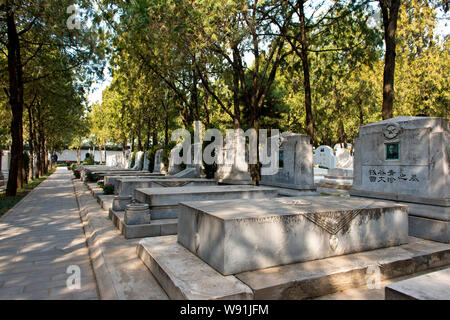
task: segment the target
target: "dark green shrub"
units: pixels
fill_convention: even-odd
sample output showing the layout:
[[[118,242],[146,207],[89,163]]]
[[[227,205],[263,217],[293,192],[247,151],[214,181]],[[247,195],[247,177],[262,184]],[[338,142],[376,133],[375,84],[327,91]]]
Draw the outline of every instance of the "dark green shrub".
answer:
[[[110,195],[114,194],[114,185],[112,184],[107,184],[103,186],[103,193],[106,195]]]
[[[203,158],[203,162],[204,172],[205,174],[207,179],[213,179],[217,170],[217,163],[215,162],[212,164],[206,164]],[[204,150],[209,144],[214,142],[214,140],[210,141],[203,141],[202,148],[202,156]],[[215,156],[215,153],[213,152],[212,156]]]
[[[130,167],[131,168],[133,168],[135,165],[136,154],[135,150],[132,154],[131,158]]]
[[[92,173],[92,172],[87,170],[86,173],[86,177],[88,182],[94,182],[98,181],[99,178],[97,174]]]

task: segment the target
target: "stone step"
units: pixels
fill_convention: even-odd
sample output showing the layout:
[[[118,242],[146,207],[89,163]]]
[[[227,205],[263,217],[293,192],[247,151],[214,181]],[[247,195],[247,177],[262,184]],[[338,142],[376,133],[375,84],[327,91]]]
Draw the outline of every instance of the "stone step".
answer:
[[[147,238],[140,241],[137,247],[137,254],[148,268],[171,299],[184,300],[216,300],[221,299],[234,300],[253,299],[253,294],[251,289],[233,276],[223,276],[183,247],[177,243],[176,236],[164,236],[166,237]]]
[[[97,196],[96,194],[97,201],[104,210],[109,210],[111,207],[112,209],[113,200],[115,196],[116,195],[110,195],[98,194]]]
[[[260,300],[271,299],[275,300],[296,299],[307,299],[321,296],[343,290],[376,284],[377,271],[381,281],[440,267],[450,264],[450,245],[411,237],[408,244],[398,246],[305,262],[292,264],[225,276],[216,271],[205,262],[176,242],[176,236],[162,237],[142,239],[137,248],[137,254],[146,265],[172,299],[185,299],[252,298]],[[232,286],[233,295],[228,292]],[[236,278],[242,281],[236,283]],[[240,288],[236,294],[236,287]],[[251,289],[250,293],[247,288]]]
[[[415,277],[405,280],[396,282],[385,287],[385,299],[388,300],[450,300],[450,268]]]

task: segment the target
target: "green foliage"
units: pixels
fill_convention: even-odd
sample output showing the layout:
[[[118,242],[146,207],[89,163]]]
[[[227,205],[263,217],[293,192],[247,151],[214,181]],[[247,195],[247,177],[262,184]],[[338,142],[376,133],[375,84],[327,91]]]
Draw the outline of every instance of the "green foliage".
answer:
[[[246,129],[257,123],[260,128],[307,133],[306,121],[304,63],[301,58],[302,49],[300,24],[298,20],[300,5],[304,6],[306,18],[305,22],[313,122],[316,133],[316,143],[331,145],[340,142],[353,142],[361,125],[381,120],[382,90],[384,58],[382,25],[378,7],[366,1],[246,2],[207,0],[193,2],[182,0],[151,0],[127,2],[111,0],[103,2],[102,13],[114,30],[110,35],[112,84],[104,90],[102,103],[93,105],[89,117],[90,133],[97,137],[96,143],[133,144],[137,150],[149,150],[150,171],[154,163],[155,148],[166,145],[162,156],[164,165],[168,168],[169,154],[175,143],[167,141],[172,131],[182,126],[191,131],[194,120],[201,120],[205,126],[224,130],[236,125]],[[449,116],[449,38],[438,39],[435,30],[437,23],[434,1],[408,0],[402,2],[397,33],[394,115],[410,115]],[[211,176],[215,168],[204,168]]]
[[[205,174],[207,179],[213,179],[217,170],[217,163],[209,164],[208,164],[204,161],[203,160],[204,174]],[[209,144],[210,144],[214,142],[214,140],[212,141],[203,141],[202,148],[202,154],[204,150]],[[215,154],[211,155],[214,156],[215,156]]]
[[[136,156],[136,152],[135,150],[132,154],[131,158],[130,167],[131,168],[133,168],[135,165]]]
[[[114,194],[114,185],[112,184],[107,184],[103,186],[103,193],[106,195],[110,195]]]
[[[99,178],[99,176],[97,174],[93,173],[92,172],[87,170],[85,174],[88,182],[97,182]]]
[[[156,153],[158,150],[162,148],[162,146],[158,145],[155,145],[151,146],[146,155],[149,160],[149,167],[143,169],[150,171],[148,172],[152,172],[154,168],[155,159]]]
[[[90,156],[86,157],[85,161],[86,163],[84,164],[90,165],[94,165],[95,163],[94,159],[94,155],[93,154],[89,154],[89,155]]]

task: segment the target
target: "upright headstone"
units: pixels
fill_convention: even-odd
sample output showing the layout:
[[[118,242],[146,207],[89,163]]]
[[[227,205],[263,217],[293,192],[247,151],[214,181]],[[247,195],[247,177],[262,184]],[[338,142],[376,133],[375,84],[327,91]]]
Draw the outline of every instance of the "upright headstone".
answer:
[[[125,167],[123,168],[127,169],[131,169],[132,157],[131,153],[129,152],[127,152],[125,156],[124,163],[125,161]]]
[[[181,171],[181,164],[175,163],[176,155],[179,154],[182,149],[182,147],[181,145],[177,145],[170,151],[169,160],[169,164],[168,173],[169,175],[173,175]]]
[[[122,153],[120,154],[116,154],[114,159],[115,159],[114,167],[120,168],[124,168],[126,166],[124,157]]]
[[[198,152],[200,156],[198,156],[199,162],[201,159],[201,152],[202,144],[200,143],[194,143],[191,148],[191,163],[186,165],[185,169],[179,172],[174,174],[174,177],[191,178],[199,178],[201,175],[203,167],[203,163],[195,163],[196,158],[194,155],[195,152]]]
[[[349,149],[341,147],[338,145],[335,150],[336,154],[336,168],[353,169],[353,157],[351,154]]]
[[[278,169],[277,173],[270,175],[261,175],[261,184],[288,188],[302,190],[315,190],[314,184],[313,163],[313,151],[309,136],[287,132],[276,136],[271,137],[270,139],[281,139],[280,144]],[[270,143],[267,145],[271,146],[273,144]]]
[[[165,171],[164,164],[162,160],[162,155],[163,149],[159,149],[161,150],[157,150],[155,154],[155,160],[153,173],[161,173]]]
[[[223,163],[218,165],[218,169],[216,173],[216,178],[220,183],[233,184],[252,184],[252,179],[248,171],[249,168],[248,163],[245,158],[246,150],[245,137],[238,135],[229,135],[225,140],[225,145],[223,149]]]
[[[142,166],[143,162],[142,162],[144,154],[144,152],[140,151],[139,150],[136,154],[135,159],[135,163],[133,168],[131,169],[136,170],[142,170]]]
[[[351,195],[400,201],[408,204],[409,209],[410,235],[438,241],[450,243],[450,192],[449,163],[450,151],[448,144],[449,130],[449,120],[441,118],[419,117],[407,117],[403,116],[386,120],[361,127],[355,146],[354,180]]]
[[[1,161],[2,161],[1,168],[2,171],[5,172],[9,171],[10,159],[10,152],[6,150],[3,150],[3,153]]]
[[[145,151],[144,154],[143,168],[141,169],[144,171],[149,171],[150,159],[148,157],[148,151]]]
[[[322,145],[315,149],[314,154],[314,165],[316,165],[320,167],[325,167],[329,169],[335,168],[336,166],[336,159],[332,148],[328,146]]]
[[[108,155],[106,156],[106,160],[105,162],[107,167],[114,167],[116,164],[116,155]]]

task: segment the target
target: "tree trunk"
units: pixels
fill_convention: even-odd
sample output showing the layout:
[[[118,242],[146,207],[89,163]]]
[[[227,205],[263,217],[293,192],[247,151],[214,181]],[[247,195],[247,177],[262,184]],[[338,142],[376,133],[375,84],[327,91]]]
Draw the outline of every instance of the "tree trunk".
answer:
[[[400,0],[394,0],[390,1],[384,0],[379,0],[380,6],[382,11],[385,39],[385,45],[386,49],[385,54],[385,62],[383,78],[383,95],[382,116],[383,120],[393,117],[394,87],[395,58],[396,54],[395,52],[396,42],[395,38],[396,34],[398,14],[400,4]]]
[[[301,49],[300,56],[302,63],[303,74],[304,82],[304,100],[306,116],[306,129],[307,133],[311,138],[314,145],[317,146],[317,141],[315,128],[313,119],[312,106],[311,94],[310,79],[310,73],[308,59],[308,41],[306,35],[306,26],[304,10],[304,6],[303,2],[300,6],[300,37]]]
[[[32,113],[32,108],[31,104],[28,108],[29,121],[30,133],[29,146],[30,144],[30,155],[29,172],[30,172],[29,176],[32,180],[34,177],[34,160],[33,162],[34,156],[34,151],[35,149],[33,143],[34,145],[34,129]]]
[[[238,64],[239,58],[239,53],[237,48],[237,44],[233,48],[233,105],[234,109],[233,111],[234,117],[233,122],[234,120],[234,129],[236,130],[240,128],[240,111],[239,86],[240,72]]]
[[[15,196],[17,192],[17,188],[21,188],[23,184],[23,129],[22,125],[23,107],[23,84],[19,37],[17,32],[13,10],[10,6],[7,11],[7,28],[8,44],[7,42],[8,58],[9,86],[9,100],[12,113],[11,130],[12,143],[11,146],[11,159],[9,171],[9,175],[6,192],[6,196]]]
[[[47,142],[44,136],[43,144],[44,148],[43,152],[44,158],[44,174],[47,174],[48,172],[48,154]]]
[[[169,124],[168,113],[166,112],[165,122],[164,131],[164,146],[166,147],[168,145],[169,139],[169,132],[168,134],[169,128]]]
[[[156,129],[153,129],[152,134],[152,145],[153,147],[157,145],[158,143],[158,133]]]

